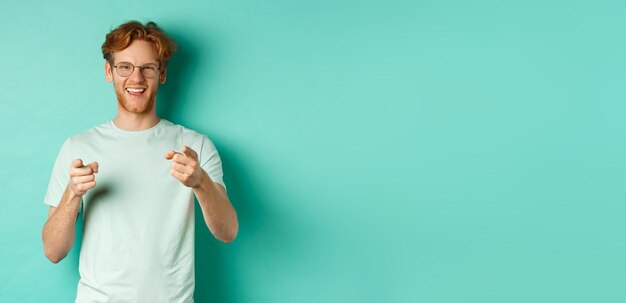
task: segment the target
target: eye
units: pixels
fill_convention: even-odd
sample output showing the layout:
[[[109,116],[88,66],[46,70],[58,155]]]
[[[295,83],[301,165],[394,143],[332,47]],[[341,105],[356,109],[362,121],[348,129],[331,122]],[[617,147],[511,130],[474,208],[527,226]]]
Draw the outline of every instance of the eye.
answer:
[[[151,65],[144,65],[142,68],[147,71],[152,72],[158,71],[156,70],[158,69],[156,65],[149,64]]]
[[[122,71],[128,71],[132,69],[132,65],[124,63],[121,63],[117,65],[117,68]]]

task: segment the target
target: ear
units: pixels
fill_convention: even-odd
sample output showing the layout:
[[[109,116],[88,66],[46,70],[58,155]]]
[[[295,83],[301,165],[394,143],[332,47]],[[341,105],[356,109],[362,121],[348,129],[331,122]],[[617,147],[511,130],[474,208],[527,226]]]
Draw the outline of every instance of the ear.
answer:
[[[105,73],[106,79],[108,82],[112,82],[113,81],[112,66],[107,59],[106,61],[105,59]]]
[[[160,84],[164,84],[166,82],[167,64],[164,64],[160,71],[159,78],[159,80]]]

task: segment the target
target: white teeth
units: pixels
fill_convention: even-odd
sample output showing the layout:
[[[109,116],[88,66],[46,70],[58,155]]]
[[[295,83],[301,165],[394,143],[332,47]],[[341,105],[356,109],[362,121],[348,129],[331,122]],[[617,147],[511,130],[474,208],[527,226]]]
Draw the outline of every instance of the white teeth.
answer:
[[[130,88],[126,88],[127,91],[133,93],[140,93],[145,91],[145,89],[138,89]]]

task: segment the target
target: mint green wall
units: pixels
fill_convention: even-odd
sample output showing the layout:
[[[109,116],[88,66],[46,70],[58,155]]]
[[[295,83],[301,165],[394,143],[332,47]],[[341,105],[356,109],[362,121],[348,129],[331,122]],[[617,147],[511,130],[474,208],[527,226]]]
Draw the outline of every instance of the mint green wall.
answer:
[[[221,153],[230,196],[240,216],[240,234],[230,246],[213,239],[205,228],[197,228],[197,302],[625,302],[626,248],[623,233],[626,227],[626,106],[624,89],[626,80],[626,6],[620,1],[111,1],[4,1],[0,5],[0,84],[0,168],[0,302],[72,302],[77,284],[77,246],[61,264],[53,265],[43,255],[40,233],[48,210],[42,201],[56,154],[65,138],[115,116],[114,91],[104,78],[100,46],[107,31],[127,19],[154,20],[180,41],[180,52],[171,62],[169,78],[159,95],[159,114],[210,136]]]

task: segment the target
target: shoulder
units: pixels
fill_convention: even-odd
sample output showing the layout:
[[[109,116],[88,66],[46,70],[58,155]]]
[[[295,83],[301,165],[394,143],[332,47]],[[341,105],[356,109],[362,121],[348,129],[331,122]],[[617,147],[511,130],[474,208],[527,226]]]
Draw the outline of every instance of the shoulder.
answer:
[[[204,142],[211,141],[208,136],[204,134],[190,128],[177,124],[171,122],[167,120],[163,119],[163,128],[168,132],[176,134],[182,138],[184,142],[191,144],[196,144]]]
[[[189,146],[191,148],[199,154],[200,158],[207,158],[212,156],[217,153],[217,149],[215,145],[211,139],[206,135],[190,128],[188,128],[182,125],[175,124],[169,121],[165,120],[163,125],[167,132],[173,132],[177,134],[181,140],[179,142],[183,145]]]
[[[76,134],[70,137],[71,140],[82,140],[87,139],[94,136],[111,130],[112,129],[111,122],[112,121],[108,121],[90,128]]]
[[[85,130],[75,134],[69,137],[65,142],[65,144],[72,144],[72,145],[76,144],[87,143],[94,139],[93,138],[105,133],[111,129],[110,121],[108,121]]]
[[[110,127],[107,122],[101,124],[85,130],[70,136],[66,138],[62,145],[62,149],[68,149],[72,146],[74,146],[90,142],[93,138],[95,136],[101,133],[108,127]]]

